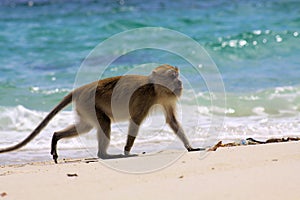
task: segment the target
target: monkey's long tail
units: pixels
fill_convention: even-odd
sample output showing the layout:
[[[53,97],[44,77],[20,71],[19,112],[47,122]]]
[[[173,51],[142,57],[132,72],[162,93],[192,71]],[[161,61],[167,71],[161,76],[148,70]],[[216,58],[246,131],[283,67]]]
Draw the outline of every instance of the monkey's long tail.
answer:
[[[20,148],[27,144],[29,142],[40,133],[40,132],[49,122],[54,116],[66,106],[72,102],[72,93],[70,93],[51,111],[43,120],[35,129],[29,136],[19,143],[13,146],[8,147],[1,149],[0,148],[0,153],[3,153],[12,151]]]

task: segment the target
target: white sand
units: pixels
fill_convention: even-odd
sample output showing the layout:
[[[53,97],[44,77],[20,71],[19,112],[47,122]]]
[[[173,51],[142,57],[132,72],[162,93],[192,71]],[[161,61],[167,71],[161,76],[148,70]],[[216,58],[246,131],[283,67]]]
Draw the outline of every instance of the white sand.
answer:
[[[206,157],[201,159],[198,152],[184,154],[181,158],[171,165],[165,168],[151,173],[141,174],[132,174],[116,171],[99,162],[86,163],[81,161],[57,164],[47,163],[37,163],[22,165],[0,166],[0,199],[36,199],[40,200],[55,199],[120,199],[124,200],[141,199],[178,199],[182,200],[193,199],[290,199],[300,199],[300,142],[290,142],[282,143],[252,146],[220,148],[215,152],[208,153]],[[167,159],[178,156],[178,152],[164,152],[153,155],[145,155],[139,158],[117,159],[106,161],[106,164],[122,169],[133,170],[153,169],[160,165],[158,163]],[[66,174],[76,174],[77,176],[70,177]]]

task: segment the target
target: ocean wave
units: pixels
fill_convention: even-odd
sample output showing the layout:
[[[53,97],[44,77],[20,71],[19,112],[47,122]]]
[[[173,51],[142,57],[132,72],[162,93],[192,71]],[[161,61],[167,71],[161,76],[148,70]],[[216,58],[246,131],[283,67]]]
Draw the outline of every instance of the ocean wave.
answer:
[[[0,134],[2,139],[0,143],[2,147],[11,145],[15,143],[19,142],[29,135],[32,131],[43,119],[47,114],[47,112],[44,112],[33,110],[28,109],[21,105],[14,107],[6,107],[0,106]],[[64,111],[59,113],[40,134],[33,142],[28,145],[28,148],[35,148],[39,149],[49,147],[51,137],[54,132],[62,129],[74,122],[75,118],[73,116],[71,111]]]
[[[191,91],[185,91],[181,101],[183,104],[190,105],[197,105],[197,109],[199,113],[206,116],[217,115],[225,115],[229,117],[236,117],[259,116],[284,117],[291,116],[298,116],[300,109],[300,86],[284,86],[282,87],[278,87],[255,91],[256,92],[238,93],[234,93],[226,92],[226,98],[222,101],[226,101],[226,107],[221,107],[218,105],[213,105],[210,93],[208,92],[201,92],[195,96]]]

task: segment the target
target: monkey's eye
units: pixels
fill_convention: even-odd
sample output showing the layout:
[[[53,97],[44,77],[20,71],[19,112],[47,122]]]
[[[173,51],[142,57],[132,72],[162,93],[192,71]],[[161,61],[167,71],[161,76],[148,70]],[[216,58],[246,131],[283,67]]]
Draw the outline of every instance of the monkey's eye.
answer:
[[[172,78],[177,78],[178,77],[178,73],[176,71],[172,71],[171,70],[170,75]]]

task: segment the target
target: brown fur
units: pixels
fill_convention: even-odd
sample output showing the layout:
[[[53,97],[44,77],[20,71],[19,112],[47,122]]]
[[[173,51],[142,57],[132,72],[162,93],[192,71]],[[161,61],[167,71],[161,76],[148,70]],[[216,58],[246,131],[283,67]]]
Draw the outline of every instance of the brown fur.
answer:
[[[154,69],[149,76],[130,75],[108,78],[88,84],[76,89],[65,97],[48,115],[34,131],[24,140],[17,145],[0,150],[1,153],[15,150],[25,145],[35,137],[48,123],[55,115],[67,105],[73,101],[76,107],[76,111],[79,117],[77,123],[66,128],[66,129],[54,133],[52,139],[51,153],[56,163],[58,157],[56,148],[58,140],[64,138],[73,137],[88,132],[93,128],[97,128],[98,144],[98,157],[105,158],[119,157],[123,155],[108,155],[107,150],[110,140],[111,124],[113,121],[130,120],[127,142],[123,152],[128,156],[138,132],[140,125],[147,115],[152,106],[159,103],[164,109],[166,120],[176,135],[180,138],[187,150],[192,151],[196,151],[201,149],[195,149],[191,147],[186,137],[182,128],[176,118],[175,113],[175,107],[177,99],[181,94],[182,90],[182,84],[179,78],[179,72],[178,68],[168,65],[163,65]]]

